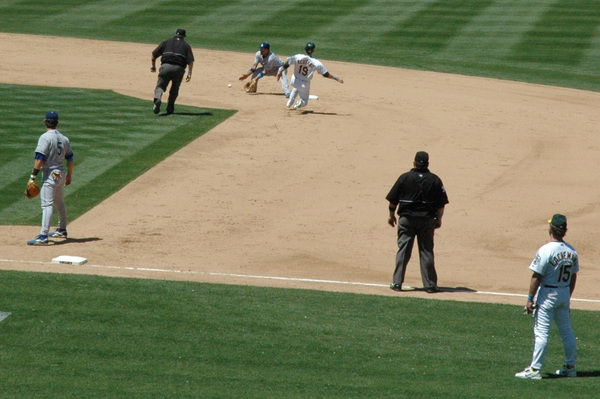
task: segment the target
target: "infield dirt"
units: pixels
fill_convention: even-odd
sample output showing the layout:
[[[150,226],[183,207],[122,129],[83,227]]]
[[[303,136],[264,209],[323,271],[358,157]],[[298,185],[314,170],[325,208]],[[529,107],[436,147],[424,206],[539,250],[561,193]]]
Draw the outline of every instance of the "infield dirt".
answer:
[[[315,76],[311,92],[320,97],[301,112],[287,110],[279,85],[273,77],[261,80],[257,94],[247,95],[237,78],[252,64],[254,49],[245,54],[194,49],[196,60],[192,82],[182,84],[178,103],[200,107],[235,109],[240,112],[169,158],[139,178],[69,225],[70,243],[30,248],[24,243],[39,233],[39,227],[1,226],[0,268],[304,288],[399,296],[410,295],[430,298],[523,304],[530,276],[528,266],[538,247],[547,242],[547,219],[554,213],[565,213],[569,219],[568,239],[580,253],[581,270],[575,297],[574,308],[600,310],[599,230],[600,166],[599,93],[497,80],[327,61],[327,54],[315,53],[331,72],[344,77],[344,85]],[[2,83],[107,89],[148,100],[148,118],[156,118],[150,106],[157,75],[149,73],[151,45],[7,34],[0,34]],[[419,291],[400,293],[389,291],[396,249],[395,230],[387,225],[387,193],[397,176],[411,168],[415,151],[429,151],[431,170],[443,179],[450,198],[441,229],[436,231],[436,264],[442,293],[429,295]],[[422,287],[416,247],[404,282],[407,286]],[[51,259],[64,254],[89,258],[86,266],[51,265]],[[77,131],[64,131],[77,148]]]

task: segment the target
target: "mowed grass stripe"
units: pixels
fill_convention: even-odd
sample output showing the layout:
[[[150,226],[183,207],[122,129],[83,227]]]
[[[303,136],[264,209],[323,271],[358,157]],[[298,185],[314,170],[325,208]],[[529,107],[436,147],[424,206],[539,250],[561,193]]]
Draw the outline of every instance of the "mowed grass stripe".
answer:
[[[307,0],[309,1],[295,2],[290,7],[265,16],[262,20],[254,23],[247,29],[240,32],[243,36],[258,31],[262,31],[266,36],[277,37],[278,40],[288,40],[305,41],[314,40],[314,33],[333,24],[338,18],[342,18],[346,15],[352,13],[357,9],[363,6],[365,2],[358,0],[349,0],[341,2],[330,2],[325,8],[322,0]],[[293,28],[300,24],[305,27],[302,29]],[[345,28],[350,30],[351,26]]]
[[[446,47],[437,54],[437,59],[454,59],[460,54],[467,60],[472,60],[482,63],[495,64],[499,62],[504,62],[507,55],[511,54],[515,45],[521,41],[523,36],[539,18],[537,12],[539,5],[519,0],[514,0],[500,3],[495,2],[473,17],[470,22],[462,28],[460,34],[455,36],[447,43]]]
[[[462,28],[469,24],[471,20],[493,2],[489,0],[457,0],[457,1],[432,2],[418,12],[412,15],[410,19],[401,23],[395,30],[388,32],[382,37],[384,41],[396,43],[403,48],[415,51],[436,52],[444,48],[446,44],[458,34]]]
[[[551,5],[531,30],[524,34],[521,41],[515,48],[509,59],[513,61],[517,61],[574,66],[582,62],[591,41],[597,33],[600,25],[600,1],[594,0],[562,0]]]
[[[111,24],[116,27],[116,24],[121,23],[121,28],[131,29],[130,21],[122,21],[127,16],[148,8],[149,1],[139,0],[115,1],[80,1],[73,1],[72,7],[66,8],[63,13],[43,17],[45,23],[50,25],[54,24],[59,25],[67,21],[74,26],[78,27],[79,34],[86,33],[91,34],[97,30],[109,28]],[[122,40],[127,40],[127,35],[123,35]]]

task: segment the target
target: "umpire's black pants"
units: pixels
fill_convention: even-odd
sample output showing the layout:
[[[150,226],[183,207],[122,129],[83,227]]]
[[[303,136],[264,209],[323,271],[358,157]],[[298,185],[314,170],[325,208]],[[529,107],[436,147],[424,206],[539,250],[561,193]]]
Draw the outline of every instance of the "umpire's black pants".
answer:
[[[420,267],[423,284],[425,289],[432,288],[437,288],[437,274],[435,269],[434,254],[434,242],[435,220],[431,217],[422,217],[400,216],[398,220],[398,251],[396,257],[396,266],[393,278],[393,283],[402,285],[404,281],[406,271],[406,267],[410,259],[415,239],[417,239],[420,258]]]
[[[171,82],[171,87],[169,92],[168,103],[173,105],[178,96],[181,83],[182,83],[185,72],[185,67],[173,64],[165,64],[167,63],[161,65],[158,76],[158,80],[154,96],[155,99],[161,99],[162,95],[166,90],[169,83]]]

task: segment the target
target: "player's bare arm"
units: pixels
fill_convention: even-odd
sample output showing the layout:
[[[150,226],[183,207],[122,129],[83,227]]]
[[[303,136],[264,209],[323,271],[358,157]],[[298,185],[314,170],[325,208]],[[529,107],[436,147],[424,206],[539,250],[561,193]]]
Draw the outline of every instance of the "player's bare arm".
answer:
[[[527,314],[531,314],[535,311],[534,298],[540,285],[543,276],[539,273],[533,272],[530,282],[528,298],[526,305],[526,310]]]
[[[239,79],[240,80],[242,81],[249,77],[251,74],[255,72],[258,67],[258,63],[256,63],[251,67],[247,73],[241,75]]]
[[[333,75],[328,72],[322,75],[326,78],[332,79],[339,82],[343,84],[344,82],[342,78],[335,75]]]
[[[67,172],[65,185],[67,186],[71,184],[74,166],[74,162],[72,161],[68,161],[67,164]]]
[[[282,75],[283,71],[288,69],[290,65],[288,60],[283,65],[283,66],[279,68],[276,78],[278,82],[279,81]]]

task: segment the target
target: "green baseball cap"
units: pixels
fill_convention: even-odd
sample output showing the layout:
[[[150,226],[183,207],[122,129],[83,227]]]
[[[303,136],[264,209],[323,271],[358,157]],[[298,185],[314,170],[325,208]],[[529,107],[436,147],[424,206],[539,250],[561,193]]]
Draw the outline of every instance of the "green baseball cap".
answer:
[[[555,214],[549,221],[548,219],[548,223],[555,227],[559,229],[566,229],[567,227],[567,217],[561,214]]]

